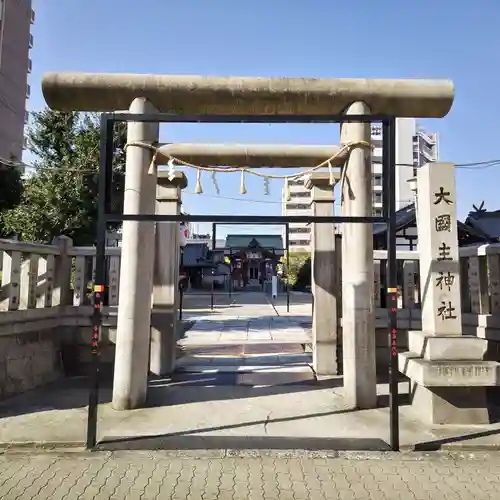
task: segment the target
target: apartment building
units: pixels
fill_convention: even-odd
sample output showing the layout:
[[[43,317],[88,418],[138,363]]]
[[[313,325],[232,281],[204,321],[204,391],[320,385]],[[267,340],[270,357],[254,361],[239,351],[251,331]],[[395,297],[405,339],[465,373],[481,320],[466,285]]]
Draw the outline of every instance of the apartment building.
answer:
[[[24,144],[24,127],[28,120],[27,106],[26,102],[30,95],[30,87],[28,83],[28,76],[31,71],[31,60],[29,56],[30,49],[33,45],[33,37],[30,32],[31,26],[34,22],[34,12],[31,7],[31,0],[0,0],[0,159],[21,161]]]
[[[413,202],[413,194],[408,181],[416,175],[416,169],[425,163],[439,161],[438,135],[426,132],[413,118],[401,118],[396,120],[396,211]],[[371,131],[371,139],[374,146],[372,153],[372,197],[373,215],[382,215],[382,127],[378,124],[372,124]],[[286,201],[284,191],[282,197],[282,215],[311,215],[310,193],[304,186],[303,181],[294,181],[289,183],[290,200]],[[290,223],[289,227],[290,245],[290,251],[310,251],[310,225],[303,223]]]

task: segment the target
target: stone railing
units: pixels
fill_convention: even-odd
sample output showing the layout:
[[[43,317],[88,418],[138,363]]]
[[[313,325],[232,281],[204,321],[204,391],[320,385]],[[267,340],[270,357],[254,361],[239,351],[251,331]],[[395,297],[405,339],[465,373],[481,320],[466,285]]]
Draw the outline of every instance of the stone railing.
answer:
[[[90,359],[89,343],[91,334],[92,288],[95,265],[95,247],[74,247],[70,238],[58,237],[51,246],[0,240],[2,275],[0,302],[0,362],[5,368],[0,374],[0,398],[30,389],[51,380],[76,367],[86,367]],[[500,342],[500,244],[460,248],[463,319],[463,332],[481,337]],[[406,331],[420,329],[419,255],[417,251],[398,251],[398,282],[400,291],[398,305],[398,326],[403,334],[400,338],[401,348],[406,344]],[[120,246],[107,246],[106,251],[107,287],[104,300],[101,360],[110,366],[114,357],[114,343],[120,274]],[[382,361],[386,360],[387,330],[387,310],[385,306],[385,280],[387,251],[374,252],[375,272],[374,300],[377,314],[377,347]]]
[[[500,341],[500,244],[487,244],[479,246],[463,247],[459,249],[461,273],[461,294],[464,329],[464,333],[470,333],[486,339]]]
[[[0,240],[2,271],[0,303],[0,335],[9,335],[43,329],[44,330],[60,326],[90,326],[90,316],[92,312],[92,286],[95,269],[95,247],[74,247],[70,238],[62,236],[55,239],[52,245],[35,244],[6,240]],[[109,246],[106,250],[107,262],[107,279],[106,306],[103,310],[105,317],[114,317],[113,310],[118,303],[118,293],[120,258],[121,248]]]
[[[41,245],[0,239],[0,250],[2,254],[2,280],[0,312],[0,334],[8,335],[35,328],[34,321],[43,321],[45,328],[73,324],[71,317],[81,318],[75,324],[90,324],[88,319],[92,310],[92,285],[95,268],[95,247],[74,247],[70,238],[62,236],[55,239],[53,245]],[[480,246],[460,248],[462,296],[462,306],[465,332],[500,341],[500,243]],[[419,255],[417,251],[398,251],[398,283],[400,291],[398,305],[398,321],[403,329],[418,329],[420,325]],[[106,247],[107,286],[103,312],[114,325],[118,299],[121,247]],[[387,311],[385,307],[385,281],[387,252],[383,250],[374,250],[375,271],[374,298],[378,323],[382,329],[386,324]]]

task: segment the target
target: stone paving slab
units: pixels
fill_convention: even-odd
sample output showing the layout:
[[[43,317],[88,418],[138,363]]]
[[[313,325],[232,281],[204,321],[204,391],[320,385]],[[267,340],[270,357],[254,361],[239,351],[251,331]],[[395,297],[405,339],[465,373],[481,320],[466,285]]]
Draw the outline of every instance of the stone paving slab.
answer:
[[[260,457],[215,457],[185,458],[168,456],[161,452],[135,453],[102,453],[63,455],[54,454],[36,455],[10,455],[0,458],[0,500],[122,500],[175,499],[224,500],[267,500],[334,499],[397,500],[415,499],[438,500],[497,500],[500,488],[500,456],[496,454],[478,457],[381,455],[357,457],[316,458],[308,456]]]
[[[211,318],[203,317],[197,319],[194,324],[185,334],[184,338],[180,339],[178,343],[181,347],[188,346],[218,345],[242,343],[286,343],[303,344],[311,341],[310,333],[297,322],[289,318],[258,317],[246,316],[226,316],[221,321],[220,316]]]
[[[234,384],[236,373],[222,374],[216,369],[213,373],[179,374],[172,379],[160,378],[150,381],[149,407],[121,413],[110,408],[110,388],[102,388],[99,412],[98,434],[101,439],[131,439],[124,446],[179,448],[190,447],[200,444],[199,438],[205,438],[202,448],[236,448],[241,446],[271,448],[336,449],[386,449],[389,438],[389,412],[387,407],[354,412],[348,411],[343,401],[342,387],[335,387],[335,380],[324,383],[296,381],[279,386],[255,387]],[[52,386],[51,390],[36,391],[0,403],[0,446],[36,444],[84,444],[86,430],[88,393],[86,380]],[[423,449],[457,448],[461,449],[500,448],[500,424],[487,426],[448,428],[427,426],[418,421],[408,407],[401,406],[401,446]],[[387,386],[380,385],[379,392],[382,398],[387,392]],[[268,371],[265,367],[255,367],[251,370],[255,373]],[[406,384],[400,383],[400,393],[404,392]],[[261,380],[258,385],[269,385]]]

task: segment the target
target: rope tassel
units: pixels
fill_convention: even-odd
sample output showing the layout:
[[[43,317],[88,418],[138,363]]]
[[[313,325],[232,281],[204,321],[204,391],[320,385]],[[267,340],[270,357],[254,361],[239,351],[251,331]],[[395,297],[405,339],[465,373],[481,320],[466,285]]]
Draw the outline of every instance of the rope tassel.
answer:
[[[170,158],[168,162],[168,178],[171,182],[172,181],[175,179],[176,172],[175,171],[175,166],[173,158]]]
[[[245,183],[245,171],[243,168],[241,171],[240,194],[243,194],[241,195],[247,194],[247,191]]]
[[[156,162],[158,151],[156,148],[152,157],[150,165],[148,170],[148,174],[150,175],[155,174],[157,169],[155,168],[157,167]]]
[[[330,161],[328,161],[329,179],[329,184],[330,186],[334,185],[335,181],[334,176],[332,165]]]
[[[220,195],[220,190],[216,177],[216,171],[212,171],[211,176],[212,182],[217,195]]]
[[[203,190],[201,182],[201,170],[199,169],[197,169],[196,185],[195,189],[195,193],[198,194],[202,194],[203,192]]]
[[[264,195],[268,195],[270,194],[269,185],[269,179],[268,177],[264,177]]]

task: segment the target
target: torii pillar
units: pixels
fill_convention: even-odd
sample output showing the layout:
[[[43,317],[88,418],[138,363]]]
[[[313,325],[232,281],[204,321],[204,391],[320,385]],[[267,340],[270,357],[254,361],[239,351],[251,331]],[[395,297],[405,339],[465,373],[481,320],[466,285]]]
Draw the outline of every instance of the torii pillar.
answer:
[[[338,286],[338,278],[335,272],[336,268],[335,241],[335,223],[312,223],[312,236],[311,270],[313,301],[313,322],[312,326],[313,344],[313,367],[318,378],[337,375],[338,371],[337,354],[337,332],[339,319],[337,314]],[[312,173],[305,185],[311,192],[312,197],[311,201],[313,216],[334,216],[334,189],[337,178],[330,184],[330,173]]]
[[[133,409],[143,406],[146,400],[148,379],[150,334],[151,298],[153,283],[154,241],[155,225],[154,221],[124,221],[123,226],[117,326],[112,405],[114,409],[120,410]],[[152,154],[150,150],[138,147],[130,147],[126,154],[126,168],[124,198],[124,214],[155,214],[156,202],[156,170],[150,171]],[[136,141],[154,143],[158,141],[159,131],[159,123],[128,122],[127,143]],[[154,107],[146,98],[135,98],[130,107],[130,113],[146,113],[155,111]]]
[[[177,326],[179,295],[178,291],[180,256],[179,222],[157,222],[156,226],[153,289],[153,302],[151,314],[151,334],[150,371],[156,375],[164,375],[171,374],[175,368],[177,342]],[[181,192],[187,185],[187,178],[183,172],[176,172],[172,177],[168,172],[162,171],[158,173],[157,199],[157,215],[180,215],[181,199]]]
[[[344,397],[350,408],[367,409],[376,407],[377,400],[374,296],[373,224],[359,223],[347,223],[342,225],[342,340]],[[345,180],[342,186],[342,212],[343,216],[367,217],[372,215],[371,187],[372,183],[371,162],[371,150],[363,145],[353,147],[345,166]],[[370,123],[344,122],[341,126],[341,142],[346,144],[364,142],[369,144],[371,139]],[[356,102],[347,108],[345,115],[370,115],[370,108],[363,102]]]

